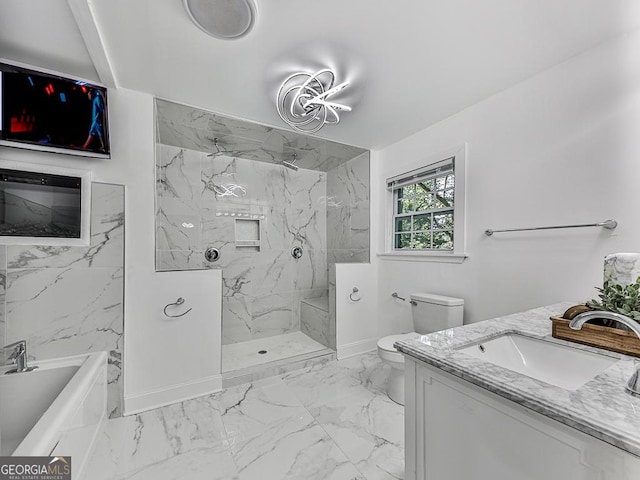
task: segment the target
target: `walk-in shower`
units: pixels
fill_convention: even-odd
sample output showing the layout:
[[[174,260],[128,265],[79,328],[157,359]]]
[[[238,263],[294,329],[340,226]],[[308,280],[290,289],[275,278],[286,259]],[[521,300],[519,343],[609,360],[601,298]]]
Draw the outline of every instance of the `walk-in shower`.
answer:
[[[280,368],[291,363],[334,353],[336,347],[335,300],[329,293],[335,291],[335,263],[369,262],[369,151],[311,137],[227,118],[157,99],[156,192],[156,270],[176,270],[218,268],[222,269],[222,360],[223,378],[231,379],[275,365]],[[214,249],[218,253],[212,261],[207,260],[206,253]]]

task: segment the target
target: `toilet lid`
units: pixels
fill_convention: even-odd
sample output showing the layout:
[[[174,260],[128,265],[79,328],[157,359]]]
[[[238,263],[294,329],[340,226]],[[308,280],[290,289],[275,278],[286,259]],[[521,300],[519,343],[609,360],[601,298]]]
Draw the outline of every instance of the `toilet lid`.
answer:
[[[413,332],[411,333],[403,334],[386,336],[378,340],[377,344],[378,348],[386,351],[393,352],[397,351],[393,346],[395,342],[413,338],[418,338],[419,334]]]

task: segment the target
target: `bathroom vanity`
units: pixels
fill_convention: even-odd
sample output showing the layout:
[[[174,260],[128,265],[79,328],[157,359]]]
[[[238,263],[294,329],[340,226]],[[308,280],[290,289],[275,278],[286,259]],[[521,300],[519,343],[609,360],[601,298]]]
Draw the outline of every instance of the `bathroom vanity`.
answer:
[[[405,396],[406,480],[461,480],[465,479],[572,480],[628,480],[640,478],[640,398],[625,392],[626,382],[636,369],[634,358],[552,338],[550,316],[563,313],[572,303],[562,303],[397,342],[396,346],[405,356]]]

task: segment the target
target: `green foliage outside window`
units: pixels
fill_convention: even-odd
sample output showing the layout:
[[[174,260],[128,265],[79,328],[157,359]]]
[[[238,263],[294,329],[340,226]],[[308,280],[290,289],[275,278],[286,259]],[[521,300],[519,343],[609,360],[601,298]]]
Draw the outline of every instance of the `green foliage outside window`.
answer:
[[[454,208],[455,177],[452,172],[444,175],[395,189],[394,239],[394,249],[409,250],[453,250]]]

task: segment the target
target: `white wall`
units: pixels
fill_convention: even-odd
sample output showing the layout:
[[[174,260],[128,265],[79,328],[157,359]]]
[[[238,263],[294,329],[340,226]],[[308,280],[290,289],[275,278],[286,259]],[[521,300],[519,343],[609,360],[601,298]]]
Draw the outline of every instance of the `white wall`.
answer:
[[[394,290],[404,296],[416,291],[425,291],[465,298],[465,324],[562,300],[584,301],[597,296],[594,287],[602,284],[603,255],[621,251],[640,251],[640,225],[638,212],[640,184],[640,74],[640,32],[601,45],[385,149],[371,158],[379,172],[372,185],[372,201],[385,201],[384,179],[420,166],[428,156],[467,143],[467,260],[461,264],[454,264],[379,260],[379,335],[411,330],[411,315],[408,303],[390,299]],[[483,230],[522,227],[599,222],[611,217],[620,223],[614,232],[597,228],[485,235]],[[384,245],[384,208],[379,208],[373,221],[379,245]]]
[[[336,274],[336,288],[335,292],[336,312],[336,342],[337,358],[341,359],[368,351],[375,350],[378,337],[378,328],[376,311],[377,299],[377,281],[375,273],[375,264],[365,263],[335,264]],[[353,287],[359,290],[353,293]]]
[[[0,147],[0,161],[7,160],[86,170],[90,170],[93,175],[93,181],[125,185],[125,345],[124,360],[125,382],[125,410],[131,410],[127,405],[127,397],[140,397],[155,391],[162,392],[167,390],[170,377],[161,373],[162,365],[150,365],[144,362],[131,362],[132,351],[145,352],[152,356],[164,358],[168,365],[176,362],[174,353],[166,350],[167,341],[173,338],[175,332],[161,330],[158,323],[137,320],[132,312],[140,313],[142,307],[150,316],[158,309],[156,304],[140,304],[146,297],[140,293],[155,287],[148,283],[148,278],[155,270],[154,200],[155,177],[153,96],[125,89],[109,89],[110,132],[112,153],[112,159],[96,159]],[[181,292],[199,284],[200,278],[195,275],[191,282],[182,280],[176,283]],[[220,326],[221,315],[219,307],[212,314],[210,321]],[[214,288],[209,297],[215,302],[221,302],[221,292]],[[221,273],[211,270],[213,285]],[[141,401],[135,401],[135,409],[145,408]],[[182,381],[193,380],[187,375]],[[176,399],[182,394],[175,390]],[[153,403],[159,399],[154,396]]]

